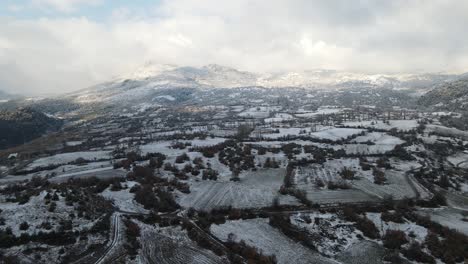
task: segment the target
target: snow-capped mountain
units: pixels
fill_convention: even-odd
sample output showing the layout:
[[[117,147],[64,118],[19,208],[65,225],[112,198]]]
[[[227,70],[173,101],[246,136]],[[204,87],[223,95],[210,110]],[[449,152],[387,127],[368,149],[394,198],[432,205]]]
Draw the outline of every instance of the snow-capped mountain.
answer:
[[[5,102],[16,97],[18,97],[7,93],[0,90],[0,103],[3,102]]]
[[[292,98],[297,96],[292,93],[298,93],[297,89],[304,89],[303,95],[313,98],[315,93],[322,92],[339,91],[347,93],[355,93],[382,94],[382,90],[397,91],[406,91],[409,96],[414,97],[424,93],[435,85],[457,79],[457,75],[439,74],[362,74],[343,72],[331,70],[320,70],[296,72],[266,73],[253,73],[213,64],[200,67],[179,67],[172,65],[160,65],[149,63],[137,71],[118,79],[59,97],[60,100],[64,100],[74,105],[88,105],[94,109],[98,107],[112,106],[161,105],[175,105],[181,103],[204,103],[211,100],[216,100],[223,103],[229,103],[234,97],[243,98],[248,95],[258,101],[265,100],[265,96],[275,96],[279,98]],[[356,102],[367,100],[372,97],[362,98],[352,99]],[[284,90],[279,93],[275,90]],[[271,91],[265,93],[264,89]]]
[[[434,107],[439,110],[460,111],[466,111],[468,108],[468,76],[464,76],[464,77],[452,82],[444,83],[436,86],[435,88],[428,92],[419,99],[419,104],[429,107]]]
[[[192,86],[203,87],[230,88],[239,87],[260,86],[269,88],[286,87],[317,88],[316,89],[335,87],[342,88],[360,86],[364,85],[369,86],[399,89],[424,88],[428,88],[441,82],[455,80],[458,75],[450,74],[367,74],[329,70],[314,70],[295,72],[257,73],[242,71],[229,67],[212,64],[200,67],[178,67],[174,65],[161,65],[148,63],[130,75],[127,79],[138,80],[145,80],[150,81],[156,84],[163,84],[173,86],[194,87]]]

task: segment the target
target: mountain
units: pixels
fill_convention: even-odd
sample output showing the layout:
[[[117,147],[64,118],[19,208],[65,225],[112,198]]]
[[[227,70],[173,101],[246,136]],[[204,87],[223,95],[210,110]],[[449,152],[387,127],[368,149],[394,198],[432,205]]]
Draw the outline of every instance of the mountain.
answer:
[[[180,67],[173,65],[163,65],[148,63],[135,71],[114,80],[96,85],[88,88],[52,98],[46,98],[30,100],[14,100],[0,105],[0,109],[14,109],[18,107],[30,107],[41,112],[57,116],[64,115],[69,117],[75,113],[86,113],[92,115],[101,111],[133,109],[139,110],[157,106],[204,105],[228,105],[247,101],[257,105],[268,102],[287,101],[298,103],[321,105],[325,104],[366,105],[378,103],[382,106],[388,107],[393,104],[404,107],[412,106],[420,95],[425,93],[432,87],[457,80],[460,76],[448,74],[362,74],[328,70],[316,70],[296,72],[254,73],[214,64],[198,67]]]
[[[20,108],[14,111],[0,111],[0,149],[11,147],[22,144],[25,142],[32,140],[40,136],[49,131],[56,130],[61,127],[62,121],[48,116],[38,111],[28,108]]]
[[[213,64],[201,67],[178,67],[174,65],[160,65],[148,63],[132,74],[128,75],[128,79],[133,80],[146,80],[155,82],[159,81],[159,84],[169,84],[187,87],[206,87],[227,88],[257,86],[269,88],[289,87],[310,88],[320,89],[325,88],[347,88],[361,86],[381,88],[402,89],[426,89],[440,83],[457,79],[459,75],[451,74],[431,74],[427,73],[421,74],[367,74],[329,70],[314,70],[294,72],[256,73],[241,71],[228,67]]]
[[[262,74],[236,70],[232,68],[218,65],[209,65],[201,67],[178,67],[171,65],[158,65],[148,64],[136,72],[117,80],[92,87],[69,94],[65,97],[77,103],[115,102],[146,101],[170,101],[171,97],[166,96],[160,97],[156,91],[163,89],[185,89],[183,93],[190,93],[190,89],[237,88],[250,87],[283,88],[288,87],[321,90],[336,90],[360,88],[381,88],[399,90],[411,90],[416,93],[426,92],[428,88],[440,83],[455,80],[458,75],[440,74],[411,74],[395,75],[375,74],[369,75],[326,70]]]
[[[468,110],[468,76],[464,76],[460,79],[455,81],[441,84],[437,86],[428,92],[419,99],[418,103],[423,106],[430,107],[441,110],[458,111],[464,111]]]
[[[6,102],[11,99],[15,98],[16,97],[12,95],[0,90],[0,103]]]

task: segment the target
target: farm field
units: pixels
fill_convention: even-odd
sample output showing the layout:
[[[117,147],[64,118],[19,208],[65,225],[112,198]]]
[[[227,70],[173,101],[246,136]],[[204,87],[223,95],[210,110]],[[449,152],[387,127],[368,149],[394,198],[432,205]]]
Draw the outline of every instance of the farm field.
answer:
[[[188,238],[186,232],[177,227],[167,227],[163,228],[159,227],[154,227],[140,223],[140,227],[142,231],[142,238],[141,236],[142,246],[141,253],[137,256],[139,263],[152,264],[152,263],[173,264],[220,264],[225,263],[226,260],[216,255],[210,251],[201,248]]]
[[[202,209],[206,210],[216,208],[231,206],[235,208],[254,208],[271,206],[272,202],[275,197],[279,197],[280,204],[290,204],[297,205],[298,201],[294,197],[287,195],[280,195],[278,192],[283,180],[285,169],[261,169],[255,172],[242,173],[240,176],[240,182],[191,182],[191,193],[187,195],[182,195],[179,199],[181,205],[187,208],[192,207],[196,209]]]
[[[335,261],[322,257],[318,252],[314,252],[307,248],[293,241],[268,224],[268,219],[260,219],[230,221],[220,225],[213,225],[210,230],[210,232],[223,241],[227,240],[230,233],[234,234],[236,241],[244,241],[249,245],[253,246],[259,249],[264,253],[268,255],[275,255],[279,264],[294,263],[302,264],[311,263],[336,263]]]

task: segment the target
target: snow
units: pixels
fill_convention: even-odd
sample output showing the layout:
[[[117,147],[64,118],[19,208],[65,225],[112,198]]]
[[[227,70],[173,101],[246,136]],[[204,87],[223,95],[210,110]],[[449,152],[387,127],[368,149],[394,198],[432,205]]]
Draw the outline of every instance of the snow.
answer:
[[[228,221],[224,224],[220,225],[211,225],[210,230],[215,236],[223,241],[227,241],[230,233],[234,233],[236,242],[243,240],[249,245],[257,248],[267,255],[275,255],[279,264],[286,264],[293,263],[297,264],[316,263],[337,263],[334,261],[326,258],[296,242],[287,237],[278,230],[268,224],[268,219],[257,218],[257,219],[242,220]]]
[[[141,245],[141,249],[137,258],[137,263],[146,264],[158,263],[167,264],[217,264],[226,263],[226,260],[216,255],[211,251],[204,249],[200,247],[188,237],[187,233],[179,227],[160,227],[137,222],[140,227],[141,233],[140,243]]]
[[[55,177],[49,179],[50,183],[51,182],[59,183],[68,181],[70,179],[75,179],[79,178],[80,179],[94,177],[101,179],[124,178],[128,172],[123,169],[113,169],[113,167],[104,167],[106,168],[101,168],[81,171],[72,173],[62,174]]]
[[[193,147],[201,147],[212,146],[223,142],[227,139],[217,137],[212,138],[208,137],[205,139],[183,140],[171,141],[166,140],[164,141],[158,141],[139,146],[142,154],[153,153],[158,152],[170,156],[179,155],[185,152],[188,152],[188,148]],[[191,143],[191,145],[186,149],[175,149],[171,147],[174,142]]]
[[[257,107],[253,107],[244,111],[244,112],[239,113],[238,116],[243,117],[263,118],[266,118],[270,116],[270,112],[281,110],[281,107],[269,106],[259,106]]]
[[[273,133],[261,134],[262,137],[272,139],[276,139],[287,136],[297,136],[306,135],[311,132],[310,128],[298,128],[294,127],[292,128],[278,128],[279,132],[280,133]]]
[[[377,120],[374,120],[370,121],[360,121],[347,122],[343,123],[343,125],[351,127],[363,127],[367,128],[371,127],[372,128],[386,130],[390,130],[394,128],[401,131],[408,131],[414,129],[418,127],[418,123],[417,120],[389,120],[389,124],[384,123],[383,121]]]
[[[173,101],[177,100],[172,96],[168,95],[160,95],[162,96],[157,96],[154,98],[158,99],[161,98],[159,99],[164,99],[169,101]]]
[[[364,131],[362,129],[342,128],[329,128],[331,129],[327,129],[316,132],[311,133],[311,136],[316,138],[334,140],[334,141],[347,138],[347,137],[355,135],[360,133]]]
[[[313,235],[314,238],[318,238],[313,242],[319,252],[327,256],[333,256],[347,249],[354,244],[360,241],[357,235],[361,233],[354,228],[354,223],[345,221],[339,218],[336,214],[313,212],[311,213],[301,213],[295,214],[290,217],[292,224],[304,230]],[[304,219],[306,217],[312,221],[308,224]],[[318,224],[315,224],[317,220]]]
[[[289,121],[295,119],[292,115],[285,113],[278,113],[272,118],[267,118],[264,120],[266,124],[267,123],[273,123],[278,122]]]
[[[148,210],[144,209],[141,205],[134,200],[134,193],[130,193],[130,188],[134,186],[139,184],[133,181],[129,181],[121,185],[127,188],[117,191],[111,191],[111,187],[108,188],[101,193],[102,196],[107,199],[112,201],[113,203],[120,211],[134,213],[148,213]]]
[[[227,140],[224,138],[216,137],[212,138],[208,137],[205,139],[200,139],[186,140],[182,140],[182,142],[186,142],[191,143],[192,147],[203,147],[217,145],[217,144],[225,142]]]
[[[33,169],[38,167],[42,167],[54,164],[56,165],[65,164],[75,161],[79,158],[83,158],[86,160],[94,161],[92,160],[110,159],[112,154],[108,151],[84,151],[82,152],[74,152],[58,154],[51,156],[37,159],[32,163],[27,166],[27,169]]]
[[[381,220],[381,213],[366,213],[367,218],[371,220],[379,230],[380,234],[383,236],[387,230],[399,230],[404,232],[408,235],[411,233],[415,235],[414,239],[421,244],[425,239],[428,233],[428,231],[426,228],[413,223],[406,220],[405,223],[401,223],[387,222]]]
[[[434,221],[440,224],[456,230],[463,233],[468,236],[468,226],[467,222],[462,219],[466,218],[466,211],[456,209],[452,208],[440,208],[432,209],[426,208],[422,208],[418,210],[419,214],[425,215],[430,217],[432,221]]]
[[[378,145],[394,145],[394,146],[405,143],[404,142],[404,141],[396,137],[389,135],[385,133],[377,132],[370,132],[363,136],[359,136],[354,139],[353,142],[360,143],[364,143],[369,141],[374,143]]]
[[[449,128],[444,126],[438,125],[434,125],[430,124],[432,125],[426,125],[426,131],[424,132],[433,132],[440,135],[444,136],[460,138],[464,139],[468,139],[468,133],[467,131],[463,131],[455,128]]]
[[[416,191],[420,192],[421,198],[426,198],[432,195],[422,187],[411,177],[407,177],[404,172],[393,170],[385,170],[385,177],[387,178],[387,182],[385,184],[381,185],[374,184],[372,180],[366,179],[361,179],[353,181],[353,187],[357,188],[369,194],[377,197],[381,199],[390,196],[397,199],[411,198],[417,196]],[[413,189],[410,180],[414,186],[415,186],[416,190]]]
[[[453,165],[461,168],[468,169],[468,154],[461,152],[463,153],[458,153],[454,155],[447,157],[447,160]]]
[[[345,109],[341,108],[328,108],[324,107],[326,108],[320,108],[316,111],[312,112],[299,113],[295,114],[297,118],[298,117],[305,118],[310,118],[315,117],[321,115],[326,115],[339,113],[343,111]]]
[[[318,127],[319,131],[313,132],[310,127],[292,127],[290,128],[278,128],[279,133],[269,133],[258,135],[265,138],[272,139],[276,139],[281,138],[287,136],[308,136],[317,138],[322,139],[326,139],[335,141],[337,140],[344,139],[350,136],[361,133],[363,131],[362,129],[346,128],[324,127]]]
[[[66,144],[66,146],[77,146],[82,144],[84,142],[82,141],[68,141],[64,144]]]
[[[285,169],[262,169],[255,172],[243,172],[240,176],[241,181],[237,182],[227,181],[228,182],[210,181],[204,181],[192,182],[190,187],[191,193],[186,195],[179,196],[179,203],[186,208],[192,207],[196,209],[201,209],[206,210],[219,207],[231,206],[237,208],[247,208],[266,207],[271,206],[274,198],[278,197],[281,204],[293,204],[297,206],[298,202],[295,198],[288,195],[280,195],[278,191],[283,182],[283,178],[285,173]]]
[[[1,215],[5,220],[5,227],[7,226],[11,227],[14,235],[18,236],[22,233],[34,234],[40,231],[46,232],[48,231],[40,227],[41,222],[47,221],[51,223],[54,229],[58,228],[57,219],[68,219],[68,215],[71,213],[76,213],[73,206],[69,206],[65,205],[64,198],[59,196],[60,201],[55,201],[57,206],[54,212],[49,212],[48,207],[45,203],[44,197],[46,196],[47,192],[43,191],[39,195],[30,197],[29,201],[27,203],[23,204],[1,201],[0,204],[0,208],[2,211]],[[94,222],[83,218],[73,218],[73,230],[81,230],[92,227]],[[20,224],[25,221],[29,224],[29,228],[26,230],[20,230],[19,228]]]
[[[343,158],[341,159],[337,159],[327,160],[323,165],[317,164],[312,164],[308,166],[304,167],[299,167],[296,173],[295,181],[297,185],[301,185],[308,184],[314,185],[317,178],[325,182],[332,181],[336,182],[337,181],[342,180],[340,173],[344,168],[350,169],[356,173],[356,177],[372,178],[372,171],[363,171],[359,163],[359,159],[351,158]]]
[[[353,244],[344,252],[338,256],[337,255],[337,260],[345,264],[352,264],[373,263],[382,263],[382,259],[386,256],[388,251],[380,245],[375,242],[367,240],[363,240],[359,242],[354,244]]]
[[[342,149],[345,150],[346,154],[358,154],[369,155],[384,154],[388,152],[393,150],[396,146],[391,144],[389,145],[378,145],[356,144],[344,144],[342,145],[335,145],[331,147],[336,150]]]

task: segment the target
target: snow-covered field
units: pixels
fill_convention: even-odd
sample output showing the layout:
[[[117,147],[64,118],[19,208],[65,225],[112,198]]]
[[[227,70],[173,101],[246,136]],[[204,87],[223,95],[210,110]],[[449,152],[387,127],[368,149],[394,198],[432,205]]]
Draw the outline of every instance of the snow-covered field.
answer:
[[[322,139],[327,139],[335,141],[338,140],[342,139],[346,139],[347,137],[355,135],[360,133],[364,130],[361,129],[343,128],[329,128],[331,129],[327,129],[316,132],[311,133],[311,136],[314,137]]]
[[[322,107],[324,108],[320,108],[316,111],[310,112],[303,112],[295,114],[297,117],[306,118],[311,118],[322,115],[326,115],[339,113],[343,111],[345,109],[341,108],[332,108]]]
[[[447,157],[447,160],[453,165],[464,169],[468,169],[468,153],[460,153]]]
[[[393,128],[394,128],[401,131],[408,131],[414,129],[418,127],[418,123],[417,120],[389,120],[389,124],[384,123],[383,121],[378,120],[374,120],[372,121],[365,121],[355,122],[357,121],[349,122],[345,122],[344,124],[345,126],[354,127],[375,128],[376,129],[389,130]]]
[[[337,181],[342,179],[340,173],[344,168],[350,169],[356,173],[356,177],[361,177],[370,179],[372,176],[372,171],[363,171],[359,163],[359,159],[355,158],[343,158],[341,159],[335,159],[327,160],[323,165],[317,164],[312,164],[308,166],[304,167],[299,167],[296,173],[295,181],[297,185],[315,184],[316,179],[320,179],[325,182],[330,181]]]
[[[148,213],[148,210],[144,209],[142,205],[136,202],[134,199],[135,194],[129,192],[131,187],[139,183],[129,181],[122,185],[127,188],[117,191],[112,191],[109,187],[100,194],[105,198],[112,201],[113,205],[119,210],[124,212],[137,213]]]
[[[334,256],[344,251],[354,244],[361,242],[357,235],[362,233],[354,228],[354,223],[345,221],[341,219],[335,214],[314,212],[315,213],[301,213],[295,214],[290,217],[291,223],[301,229],[305,230],[315,238],[313,243],[319,252],[327,256]],[[306,223],[305,218],[310,219],[310,223]]]
[[[432,124],[426,126],[426,132],[431,132],[444,136],[460,138],[467,140],[468,140],[468,131],[463,131],[455,128],[451,128],[439,125],[432,125]]]
[[[276,113],[274,117],[270,118],[266,118],[264,121],[266,122],[264,123],[270,123],[281,122],[295,119],[291,114],[283,113]]]
[[[296,174],[295,181],[296,187],[307,192],[307,196],[312,202],[326,204],[331,204],[348,202],[352,203],[356,202],[375,201],[376,197],[372,195],[357,189],[335,190],[330,190],[316,187],[316,183],[317,179],[322,180],[326,185],[328,181],[337,182],[341,181],[340,171],[345,167],[356,172],[356,176],[361,178],[366,181],[370,176],[371,171],[364,171],[360,168],[358,159],[338,159],[334,160],[329,160],[323,164],[323,166],[316,164],[298,169]]]
[[[371,264],[376,263],[382,263],[382,260],[386,254],[387,250],[380,245],[375,242],[366,240],[363,240],[359,242],[352,245],[346,250],[336,257],[338,261],[344,264],[360,264],[367,263]]]
[[[342,149],[345,150],[346,154],[351,154],[355,155],[359,154],[366,155],[371,155],[384,154],[388,152],[393,150],[396,146],[392,144],[382,145],[377,145],[357,144],[345,144],[341,145],[335,145],[331,147],[336,150]]]
[[[396,137],[380,132],[370,132],[363,136],[359,136],[354,139],[353,142],[360,143],[371,142],[378,145],[395,145],[402,144],[405,142],[404,141]]]
[[[310,128],[299,128],[293,127],[291,128],[278,128],[279,132],[280,133],[273,133],[261,134],[262,137],[270,139],[276,139],[287,136],[299,136],[303,135],[304,136],[310,134],[311,130]]]
[[[229,234],[231,233],[235,235],[235,241],[244,240],[248,245],[253,246],[261,250],[265,255],[275,255],[279,264],[286,264],[293,263],[297,264],[322,263],[337,263],[332,260],[328,259],[296,242],[285,236],[280,231],[269,225],[268,219],[257,218],[257,219],[242,220],[228,221],[224,224],[220,225],[211,225],[210,232],[223,241],[227,241]]]
[[[158,152],[164,154],[168,156],[176,156],[188,151],[188,149],[175,149],[171,147],[174,143],[178,142],[185,143],[191,143],[191,147],[201,147],[212,146],[223,142],[227,139],[216,137],[212,138],[208,137],[205,139],[181,140],[173,141],[166,140],[164,141],[158,141],[143,145],[140,146],[140,149],[143,155],[149,153],[154,153]]]
[[[141,248],[140,252],[137,258],[139,263],[146,264],[158,263],[163,264],[217,264],[226,263],[227,260],[220,257],[208,250],[201,248],[194,242],[190,240],[186,232],[179,227],[166,227],[162,228],[157,226],[152,226],[138,222],[141,230],[141,236],[140,240]]]
[[[405,142],[397,137],[391,136],[385,133],[377,132],[372,132],[362,136],[359,136],[352,140],[352,144],[333,145],[332,148],[336,150],[343,149],[348,154],[358,154],[369,155],[384,154],[388,152],[393,150],[396,146]],[[372,142],[372,145],[364,144],[368,142]]]
[[[374,201],[378,198],[374,196],[357,189],[335,190],[330,190],[326,189],[322,190],[319,189],[314,186],[300,186],[299,189],[306,191],[307,197],[310,200],[314,203],[325,204],[330,204],[353,203],[358,203],[363,202]]]
[[[417,195],[416,191],[421,195],[421,198],[425,198],[430,197],[430,193],[426,193],[425,189],[419,186],[419,184],[412,179],[407,177],[404,172],[392,170],[385,170],[385,177],[387,178],[387,182],[382,185],[378,185],[367,179],[361,179],[354,181],[352,185],[356,188],[361,190],[368,194],[375,196],[381,199],[391,196],[395,199],[411,198]],[[413,189],[410,181],[412,181],[416,189],[417,190]]]
[[[298,202],[294,197],[286,195],[280,195],[278,191],[283,182],[283,178],[285,174],[285,169],[262,169],[255,172],[245,172],[240,175],[241,181],[237,182],[226,181],[226,182],[205,181],[193,182],[190,187],[191,193],[186,195],[180,195],[179,200],[180,204],[186,208],[191,207],[196,209],[207,210],[218,207],[229,206],[237,208],[247,208],[266,207],[271,206],[274,198],[279,197],[280,204],[298,204]]]
[[[420,198],[430,198],[432,194],[411,177],[406,175],[406,172],[412,168],[416,168],[417,163],[394,163],[398,165],[394,170],[384,170],[387,181],[384,185],[380,185],[374,184],[373,176],[371,170],[365,171],[360,167],[358,159],[347,158],[349,159],[340,159],[328,160],[322,165],[315,164],[304,167],[300,167],[296,172],[295,181],[297,187],[306,191],[309,197],[313,202],[322,203],[352,202],[375,201],[375,199],[383,199],[386,197],[391,196],[396,199],[401,199],[407,197],[414,197],[420,194]],[[316,187],[316,182],[319,178],[326,186],[328,181],[337,182],[343,181],[340,173],[343,168],[348,168],[355,172],[356,179],[349,182],[353,188],[345,190],[330,190]]]
[[[270,116],[270,112],[275,111],[281,110],[281,107],[269,106],[260,106],[258,107],[253,107],[244,111],[244,112],[239,113],[238,116],[243,117],[263,118],[267,118]]]
[[[446,208],[438,208],[432,209],[426,208],[422,208],[417,212],[420,214],[430,216],[431,220],[436,222],[440,224],[456,230],[465,234],[468,235],[468,223],[462,219],[468,219],[468,215],[467,211],[460,210],[448,207]]]
[[[319,131],[314,132],[310,127],[301,128],[297,127],[293,127],[291,128],[278,128],[279,133],[270,133],[261,135],[262,137],[271,139],[275,139],[287,136],[309,136],[314,137],[320,139],[326,139],[335,141],[337,140],[344,139],[350,136],[361,133],[363,131],[362,129],[346,128],[321,127]]]
[[[386,222],[381,219],[381,213],[366,213],[367,218],[371,220],[379,230],[380,234],[383,236],[387,230],[399,230],[405,232],[406,234],[410,234],[414,235],[413,239],[421,244],[425,239],[429,231],[424,227],[408,221],[405,221],[405,223]]]
[[[111,153],[108,151],[85,151],[81,152],[75,152],[58,154],[51,156],[37,159],[33,162],[27,166],[27,169],[33,169],[38,167],[42,167],[55,164],[56,165],[60,165],[69,163],[74,161],[78,159],[78,158],[82,158],[89,161],[98,160],[111,159]]]
[[[5,226],[11,227],[14,235],[18,236],[22,233],[34,234],[40,231],[47,232],[47,230],[41,227],[41,223],[49,222],[53,228],[50,231],[59,229],[58,220],[65,220],[69,219],[69,214],[76,213],[73,206],[67,206],[65,203],[65,199],[59,195],[59,200],[54,202],[57,204],[54,212],[48,212],[49,205],[46,204],[44,198],[48,192],[43,191],[39,195],[31,197],[27,203],[21,204],[3,201],[0,202],[1,215],[5,222]],[[86,220],[87,219],[78,217],[73,219],[73,230],[78,230],[88,229],[93,226],[94,221]],[[28,230],[20,230],[19,227],[22,222],[27,222],[29,226]]]

